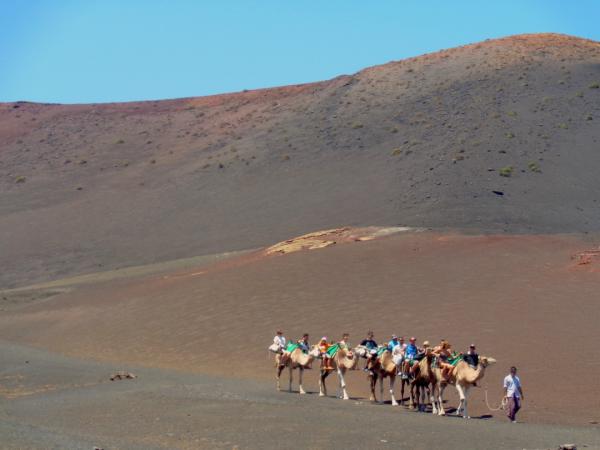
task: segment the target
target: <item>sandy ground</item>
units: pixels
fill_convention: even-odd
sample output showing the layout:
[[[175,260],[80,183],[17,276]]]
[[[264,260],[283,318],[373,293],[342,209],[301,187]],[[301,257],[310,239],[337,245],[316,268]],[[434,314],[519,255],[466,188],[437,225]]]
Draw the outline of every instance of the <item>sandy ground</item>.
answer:
[[[136,449],[267,448],[375,448],[428,449],[442,447],[449,449],[554,449],[565,443],[577,443],[579,448],[600,449],[600,430],[525,424],[511,424],[500,421],[433,417],[385,405],[372,405],[360,400],[343,401],[332,398],[323,399],[313,395],[301,396],[295,393],[278,393],[267,383],[121,365],[94,363],[1,342],[2,366],[0,370],[0,449],[76,449],[89,450],[95,447],[106,449]],[[110,382],[108,377],[118,369],[133,372],[139,378]]]
[[[471,396],[470,413],[477,416],[489,413],[484,403],[484,388],[489,390],[490,404],[497,404],[501,396],[501,381],[510,365],[518,365],[527,397],[521,417],[526,422],[564,424],[593,427],[590,422],[599,421],[598,352],[600,305],[597,301],[600,282],[597,262],[578,266],[572,254],[593,247],[594,236],[471,236],[431,233],[400,234],[374,241],[338,245],[319,250],[269,257],[254,253],[172,273],[88,284],[51,298],[4,312],[0,317],[0,338],[13,342],[27,344],[78,357],[258,380],[269,380],[274,388],[272,363],[266,351],[276,327],[282,327],[288,337],[296,337],[306,330],[314,340],[324,334],[335,340],[344,331],[351,332],[351,341],[357,343],[368,329],[373,329],[380,340],[394,333],[435,341],[447,337],[459,350],[476,341],[480,352],[499,360]],[[349,377],[351,395],[362,398],[367,394],[365,373],[353,372]],[[306,373],[307,387],[317,389],[317,373]],[[456,406],[456,396],[450,388],[447,396],[450,406]]]

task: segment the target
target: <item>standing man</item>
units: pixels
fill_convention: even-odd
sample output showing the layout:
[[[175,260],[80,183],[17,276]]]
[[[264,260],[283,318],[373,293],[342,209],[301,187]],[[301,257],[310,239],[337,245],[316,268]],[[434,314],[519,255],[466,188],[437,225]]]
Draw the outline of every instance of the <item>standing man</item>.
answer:
[[[517,368],[513,365],[510,369],[510,373],[504,379],[504,392],[505,396],[504,398],[508,400],[508,405],[507,416],[512,423],[516,423],[516,414],[521,408],[521,401],[524,397],[520,379],[517,375]]]

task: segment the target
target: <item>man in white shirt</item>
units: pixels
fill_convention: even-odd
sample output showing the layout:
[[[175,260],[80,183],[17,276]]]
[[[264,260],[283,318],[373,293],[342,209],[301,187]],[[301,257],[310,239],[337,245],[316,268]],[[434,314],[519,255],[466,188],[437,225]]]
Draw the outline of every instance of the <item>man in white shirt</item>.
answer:
[[[282,353],[286,348],[286,339],[283,335],[282,331],[281,330],[277,330],[273,341],[276,346],[278,347],[280,352]]]
[[[521,401],[524,397],[520,379],[516,374],[518,369],[514,366],[510,368],[510,373],[504,379],[504,394],[505,398],[508,402],[507,416],[512,423],[516,423],[516,415],[521,407]]]

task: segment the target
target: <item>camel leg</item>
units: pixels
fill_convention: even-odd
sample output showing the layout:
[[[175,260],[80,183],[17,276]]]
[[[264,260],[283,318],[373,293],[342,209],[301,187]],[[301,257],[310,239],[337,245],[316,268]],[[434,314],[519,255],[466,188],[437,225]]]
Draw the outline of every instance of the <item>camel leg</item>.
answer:
[[[340,386],[342,393],[342,398],[345,400],[349,400],[349,398],[348,394],[346,390],[346,385],[344,377],[344,374],[342,370],[338,368],[338,374],[340,385]]]
[[[281,391],[280,380],[281,374],[284,368],[284,366],[280,365],[278,365],[276,374],[277,386],[277,390],[280,391]]]
[[[398,406],[398,403],[394,395],[395,375],[390,375],[390,394],[391,398],[392,406]]]
[[[403,379],[401,377],[401,397],[400,404],[401,406],[405,403],[404,402],[405,384]]]
[[[320,374],[319,381],[319,396],[323,397],[327,395],[325,380],[326,376],[327,376],[327,372],[323,370],[322,369]]]
[[[459,403],[456,410],[456,416],[460,416],[462,411],[464,407],[464,393],[461,386],[458,384],[455,385],[459,398]]]
[[[384,379],[383,375],[382,375],[379,380],[380,381],[379,386],[380,384],[380,396],[379,403],[382,404],[384,403]]]
[[[427,408],[427,403],[429,396],[430,392],[429,391],[429,387],[425,385],[421,387],[422,392],[421,397],[421,408],[422,412],[426,412]]]
[[[293,369],[291,364],[290,363],[289,370],[289,386],[288,388],[289,392],[292,392],[293,373]]]
[[[438,392],[439,392],[438,399],[438,415],[444,416],[446,414],[443,403],[443,393],[445,389],[445,385],[444,384],[440,384]]]
[[[371,389],[370,401],[372,402],[376,402],[376,396],[375,391],[377,380],[377,376],[373,374],[374,375],[369,375],[370,391]]]
[[[436,397],[436,387],[435,383],[431,383],[430,392],[430,401],[432,405],[432,414],[437,416],[438,412]]]
[[[299,367],[299,393],[302,394],[306,394],[306,392],[303,387],[303,367]]]
[[[464,387],[459,384],[456,384],[456,388],[460,399],[459,405],[457,409],[456,414],[457,416],[461,415],[461,413],[464,418],[469,418],[469,417],[467,413],[467,403],[466,396],[468,389],[468,387]]]
[[[416,399],[416,392],[415,392],[417,388],[415,383],[414,382],[409,382],[410,396],[409,409],[415,409]]]

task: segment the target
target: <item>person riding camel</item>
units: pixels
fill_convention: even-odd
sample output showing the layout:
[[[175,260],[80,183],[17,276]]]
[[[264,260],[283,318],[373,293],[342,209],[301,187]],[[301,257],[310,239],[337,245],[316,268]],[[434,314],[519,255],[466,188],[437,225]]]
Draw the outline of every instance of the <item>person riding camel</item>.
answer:
[[[364,357],[365,357],[367,361],[363,370],[366,372],[370,372],[373,356],[377,354],[377,343],[374,339],[374,335],[373,331],[368,331],[366,339],[363,339],[360,344],[360,345],[366,349],[366,353]]]
[[[434,348],[433,352],[438,358],[438,365],[441,369],[441,374],[444,379],[448,379],[456,364],[460,359],[460,355],[459,355],[452,351],[450,343],[446,340],[442,339],[439,345]]]
[[[414,360],[417,362],[419,362],[428,355],[429,352],[431,352],[430,342],[426,339],[423,343],[421,348],[418,348],[418,352]],[[417,363],[411,367],[409,372],[411,377],[415,378],[417,376],[419,369],[419,364]]]
[[[273,344],[272,348],[274,349],[275,353],[281,354],[280,361],[279,363],[284,366],[289,355],[290,354],[286,354],[287,342],[286,338],[283,335],[282,330],[278,329],[273,339]]]
[[[463,360],[468,363],[471,367],[476,368],[478,365],[479,361],[479,357],[476,351],[476,349],[475,344],[470,344],[469,349],[466,354],[463,355]]]
[[[302,338],[297,341],[298,345],[304,353],[308,353],[310,348],[308,338],[309,340],[309,335],[305,333],[306,334],[303,334]]]
[[[407,346],[404,353],[404,361],[402,367],[402,371],[401,375],[403,379],[408,379],[409,373],[410,373],[410,369],[413,364],[418,353],[418,349],[416,345],[416,337],[411,337]]]
[[[400,342],[397,336],[395,334],[391,336],[391,340],[388,342],[387,346],[387,350],[393,353],[394,349],[399,346],[400,346]]]
[[[321,364],[321,369],[326,370],[333,370],[331,363],[331,359],[327,352],[330,346],[327,340],[327,337],[322,337],[318,344],[319,351],[322,359]]]
[[[278,347],[279,351],[279,353],[281,353],[285,350],[287,341],[282,332],[280,329],[278,329],[275,336],[273,340],[274,345]]]

